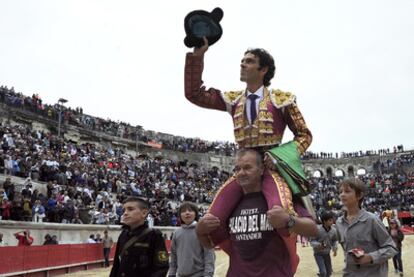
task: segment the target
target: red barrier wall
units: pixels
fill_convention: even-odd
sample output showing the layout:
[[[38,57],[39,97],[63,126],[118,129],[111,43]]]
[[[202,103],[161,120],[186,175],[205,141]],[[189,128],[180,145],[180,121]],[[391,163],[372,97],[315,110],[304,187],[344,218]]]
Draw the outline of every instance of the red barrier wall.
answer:
[[[404,227],[401,227],[402,232],[406,235],[413,235],[414,233],[414,227],[406,226],[402,226]]]
[[[101,260],[103,259],[103,253],[102,244],[69,244],[65,245],[32,246],[25,247],[23,246],[5,247],[0,247],[0,274],[5,273],[18,272],[36,269],[52,267],[87,262]],[[110,258],[113,258],[115,251],[115,247],[113,247],[110,254]]]
[[[401,211],[399,212],[398,213],[398,218],[411,218],[412,216],[410,212],[406,211]]]
[[[167,248],[168,253],[170,253],[171,249],[171,242],[173,241],[169,240],[165,240],[166,250]]]
[[[30,246],[19,246],[0,247],[0,274],[16,272],[22,272],[35,269],[44,269],[52,267],[103,260],[103,249],[102,244],[67,244],[65,245]],[[110,260],[114,257],[116,246],[115,244],[110,251]],[[165,241],[168,252],[170,251],[171,243],[170,239]]]

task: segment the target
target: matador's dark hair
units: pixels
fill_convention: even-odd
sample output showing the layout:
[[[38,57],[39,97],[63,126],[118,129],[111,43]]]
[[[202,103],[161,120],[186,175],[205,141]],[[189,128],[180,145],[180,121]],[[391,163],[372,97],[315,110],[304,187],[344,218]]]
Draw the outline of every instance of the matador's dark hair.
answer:
[[[276,70],[276,68],[274,60],[272,56],[265,50],[261,48],[248,48],[244,54],[250,53],[259,58],[259,65],[260,65],[259,69],[261,69],[265,67],[269,68],[268,69],[267,73],[265,74],[263,82],[264,86],[270,86],[271,82],[269,81],[274,77]]]

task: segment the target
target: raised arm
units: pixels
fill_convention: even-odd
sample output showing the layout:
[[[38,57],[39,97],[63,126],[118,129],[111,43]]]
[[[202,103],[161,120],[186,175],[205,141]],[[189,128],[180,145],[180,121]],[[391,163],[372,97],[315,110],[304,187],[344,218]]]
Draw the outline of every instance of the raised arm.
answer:
[[[185,97],[192,103],[198,106],[206,108],[219,110],[223,111],[227,111],[225,103],[222,98],[220,90],[212,88],[207,89],[203,86],[202,75],[204,64],[204,55],[208,48],[208,43],[205,38],[205,44],[199,48],[194,48],[193,53],[187,53],[186,57],[185,66]]]

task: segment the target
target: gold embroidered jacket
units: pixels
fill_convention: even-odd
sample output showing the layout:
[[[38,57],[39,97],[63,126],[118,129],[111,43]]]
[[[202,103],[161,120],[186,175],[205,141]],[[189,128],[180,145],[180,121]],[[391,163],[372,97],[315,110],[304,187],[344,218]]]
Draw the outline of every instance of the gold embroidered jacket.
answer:
[[[310,131],[307,127],[305,121],[296,104],[295,97],[292,93],[279,90],[274,90],[264,89],[264,96],[259,105],[258,116],[252,124],[249,124],[245,110],[246,99],[247,99],[245,91],[231,91],[222,93],[221,91],[213,88],[206,89],[203,85],[202,77],[203,67],[203,58],[192,54],[188,53],[186,57],[185,72],[185,97],[191,102],[201,107],[229,112],[233,119],[235,139],[240,148],[249,148],[268,149],[276,146],[281,143],[286,125],[292,131],[300,153],[303,154],[312,142],[312,135]]]

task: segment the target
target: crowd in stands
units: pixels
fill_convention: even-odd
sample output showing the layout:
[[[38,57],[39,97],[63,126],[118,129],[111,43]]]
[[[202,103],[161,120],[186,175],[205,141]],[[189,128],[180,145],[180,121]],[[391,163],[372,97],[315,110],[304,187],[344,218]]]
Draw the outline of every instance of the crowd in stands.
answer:
[[[221,172],[218,168],[204,169],[185,161],[177,162],[166,159],[151,158],[147,156],[134,157],[119,149],[106,148],[92,144],[77,144],[67,141],[59,140],[56,136],[21,125],[11,126],[3,123],[0,127],[1,146],[0,153],[0,171],[8,175],[21,177],[25,180],[18,189],[9,176],[0,187],[0,213],[3,219],[68,223],[85,223],[110,224],[119,222],[122,211],[121,203],[127,195],[143,196],[149,199],[151,204],[151,214],[155,225],[174,225],[175,206],[178,201],[191,201],[202,204],[211,202],[215,191],[230,175],[225,172]],[[33,187],[33,181],[47,183],[47,193],[41,193]]]
[[[118,148],[99,146],[87,143],[78,144],[59,138],[53,134],[31,129],[27,126],[2,123],[0,127],[0,172],[7,176],[19,176],[25,181],[15,185],[9,177],[0,185],[0,217],[4,220],[10,219],[42,222],[110,224],[119,223],[122,212],[122,202],[129,194],[148,198],[151,204],[150,224],[161,226],[174,226],[178,224],[176,205],[183,201],[193,201],[205,207],[211,202],[217,190],[230,174],[215,167],[210,169],[202,168],[184,161],[178,162],[166,159],[152,158],[145,155],[134,157]],[[403,154],[403,145],[395,147],[393,158],[373,164],[375,175],[362,176],[369,190],[364,202],[368,210],[379,213],[385,209],[393,208],[404,211],[414,210],[414,176],[403,174],[395,170],[405,165],[412,165],[414,161],[414,153]],[[139,133],[142,141],[147,141],[146,135],[151,133],[140,128],[134,129],[129,124],[96,118],[84,115],[81,108],[71,109],[60,106],[44,104],[38,95],[28,97],[5,87],[0,87],[0,101],[8,105],[32,111],[55,120],[62,108],[65,122],[127,138]],[[340,178],[314,178],[315,188],[311,195],[317,211],[329,209],[339,211],[341,207],[337,186]],[[234,144],[216,144],[197,139],[176,138],[161,142],[165,148],[180,151],[206,152],[219,149],[220,153],[231,155],[235,149]],[[377,151],[371,151],[341,154],[341,157],[358,157],[366,155],[380,155],[391,154],[388,149]],[[322,153],[315,155],[308,151],[303,158],[333,158],[332,153]],[[33,187],[33,182],[47,183],[47,191],[43,194]]]
[[[14,87],[0,86],[0,102],[16,108],[24,109],[28,111],[36,113],[46,118],[57,121],[61,112],[61,119],[63,124],[69,124],[86,128],[113,136],[158,146],[164,149],[183,152],[191,152],[206,153],[211,152],[218,154],[230,156],[234,154],[237,148],[235,143],[218,141],[214,142],[204,140],[197,138],[188,138],[160,133],[143,129],[142,126],[133,126],[128,123],[120,121],[114,121],[110,119],[104,119],[84,114],[82,107],[71,108],[58,103],[52,105],[44,103],[38,93],[28,97],[20,92],[15,92]],[[305,152],[301,159],[334,159],[351,158],[369,156],[382,156],[405,151],[403,145],[396,145],[391,151],[389,148],[385,149],[349,152],[342,152],[338,153],[324,152],[314,153],[310,151]]]
[[[44,103],[38,93],[31,96],[26,96],[20,92],[15,92],[14,86],[10,89],[6,86],[0,86],[0,102],[12,107],[29,111],[37,114],[49,119],[59,121],[59,113],[61,113],[61,120],[62,124],[69,124],[108,134],[109,135],[140,142],[156,144],[164,149],[185,152],[189,151],[202,153],[213,152],[217,154],[228,155],[233,155],[236,149],[236,144],[229,142],[213,142],[207,141],[197,138],[187,138],[165,134],[161,134],[153,131],[146,131],[140,126],[132,126],[128,123],[95,117],[84,113],[82,107],[73,108],[64,106],[61,102],[52,105]]]
[[[414,217],[414,172],[407,174],[368,174],[364,176],[359,176],[360,179],[366,183],[367,190],[363,202],[364,208],[380,217],[385,210],[394,210],[411,212]],[[341,180],[340,177],[313,178],[314,189],[311,194],[311,198],[313,202],[316,211],[320,214],[324,211],[329,210],[339,214],[341,210],[342,206],[340,202],[338,185]]]
[[[374,171],[380,174],[384,173],[393,172],[397,172],[403,168],[405,166],[414,164],[414,152],[411,152],[407,153],[401,154],[393,158],[388,159],[384,161],[377,160],[373,165],[373,167]]]
[[[151,204],[150,224],[161,226],[174,226],[178,224],[176,205],[183,201],[191,201],[207,206],[212,200],[217,190],[230,174],[215,167],[208,170],[183,162],[176,162],[166,159],[151,158],[147,156],[132,157],[119,149],[105,148],[91,144],[78,145],[71,142],[59,140],[56,136],[21,125],[10,126],[3,123],[0,127],[0,136],[2,140],[0,154],[0,172],[25,179],[18,189],[9,176],[0,186],[0,214],[3,220],[9,219],[42,222],[110,224],[118,224],[122,213],[122,200],[129,195],[142,196],[148,198]],[[386,209],[397,209],[403,211],[410,211],[414,209],[414,175],[392,174],[380,174],[361,176],[368,188],[368,193],[365,199],[365,207],[370,211],[378,213]],[[340,211],[338,187],[339,178],[314,178],[315,189],[311,195],[317,211],[332,210]],[[408,154],[404,156],[396,156],[390,164],[399,165],[413,162],[413,154]],[[33,182],[43,182],[47,184],[47,192],[43,194],[33,188]]]
[[[389,148],[385,149],[373,150],[362,151],[362,150],[354,152],[342,152],[338,153],[338,152],[334,153],[330,152],[324,152],[314,153],[310,151],[306,151],[302,156],[302,159],[306,160],[311,159],[334,159],[353,158],[369,156],[382,156],[387,155],[393,153],[393,154],[401,152],[404,152],[404,146],[402,145],[397,145],[399,146],[394,146],[392,152],[391,152]]]

